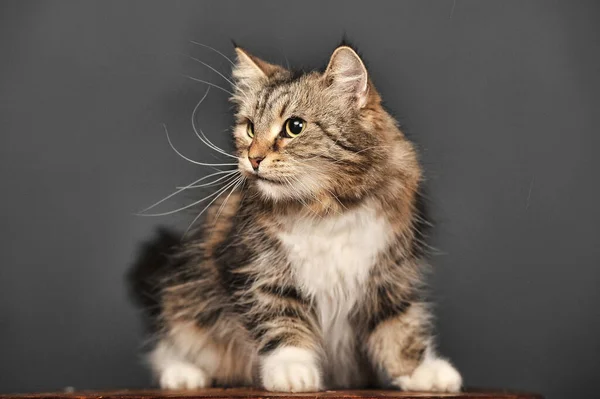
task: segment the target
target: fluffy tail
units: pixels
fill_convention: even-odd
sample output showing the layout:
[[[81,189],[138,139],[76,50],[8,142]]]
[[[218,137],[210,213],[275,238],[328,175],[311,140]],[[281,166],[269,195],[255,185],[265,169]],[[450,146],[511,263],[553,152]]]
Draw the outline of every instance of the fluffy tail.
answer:
[[[157,328],[158,317],[161,311],[160,291],[162,280],[176,272],[181,263],[174,261],[174,256],[180,244],[180,236],[175,233],[164,228],[159,228],[155,236],[141,245],[136,259],[127,275],[127,283],[130,296],[135,304],[143,310],[144,324],[151,332]]]

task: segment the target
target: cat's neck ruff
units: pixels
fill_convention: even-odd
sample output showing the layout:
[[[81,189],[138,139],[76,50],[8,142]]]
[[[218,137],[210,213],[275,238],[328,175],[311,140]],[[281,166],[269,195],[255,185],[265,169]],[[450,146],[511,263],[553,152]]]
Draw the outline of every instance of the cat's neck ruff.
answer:
[[[393,231],[387,220],[377,212],[374,204],[365,204],[341,213],[322,217],[316,216],[288,216],[279,235],[280,240],[287,251],[298,285],[305,294],[311,297],[324,296],[334,301],[351,305],[355,302],[355,296],[360,293],[363,283],[367,278],[378,254],[385,249],[393,235]]]

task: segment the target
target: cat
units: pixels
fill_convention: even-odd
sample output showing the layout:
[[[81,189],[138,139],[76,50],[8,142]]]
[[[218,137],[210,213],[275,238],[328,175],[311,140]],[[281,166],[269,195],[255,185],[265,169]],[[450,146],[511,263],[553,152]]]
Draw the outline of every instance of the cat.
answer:
[[[150,313],[155,340],[147,358],[162,389],[194,389],[212,386],[260,386],[269,391],[305,392],[339,388],[394,387],[404,390],[458,392],[463,380],[451,363],[435,354],[430,310],[423,298],[424,230],[428,226],[421,206],[422,172],[414,147],[403,134],[394,118],[387,112],[360,56],[349,44],[337,46],[325,70],[300,73],[266,62],[237,46],[232,74],[234,85],[232,100],[236,110],[233,132],[241,181],[225,200],[220,198],[209,207],[201,226],[183,241],[163,230],[154,243],[149,243],[134,272],[135,288],[151,300],[144,303]]]

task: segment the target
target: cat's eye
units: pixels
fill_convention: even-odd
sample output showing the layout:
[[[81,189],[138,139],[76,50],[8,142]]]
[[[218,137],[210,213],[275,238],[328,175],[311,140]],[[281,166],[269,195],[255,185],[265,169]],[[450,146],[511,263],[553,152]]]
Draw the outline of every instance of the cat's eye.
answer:
[[[287,138],[293,138],[297,136],[302,133],[305,129],[307,122],[302,119],[297,117],[293,117],[286,120],[284,127],[281,133],[281,136]]]
[[[247,124],[246,128],[247,134],[250,138],[253,138],[254,136],[254,127],[253,123],[248,121]]]

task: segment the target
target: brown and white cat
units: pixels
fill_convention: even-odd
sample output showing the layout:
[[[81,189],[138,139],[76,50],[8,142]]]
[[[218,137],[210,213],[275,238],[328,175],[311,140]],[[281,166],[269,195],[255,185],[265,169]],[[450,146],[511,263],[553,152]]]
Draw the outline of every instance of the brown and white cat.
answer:
[[[420,204],[421,171],[414,148],[385,109],[360,57],[350,46],[342,45],[335,50],[324,72],[296,73],[259,59],[238,47],[233,73],[236,122],[234,134],[242,181],[227,199],[212,203],[200,228],[182,243],[170,236],[173,245],[160,250],[170,254],[154,267],[162,273],[136,273],[159,306],[153,309],[156,342],[148,358],[162,388],[196,388],[217,385],[259,385],[271,391],[316,391],[328,388],[349,388],[393,386],[406,390],[441,391],[460,391],[461,377],[449,362],[436,355],[432,337],[431,315],[421,293],[423,268],[423,229],[426,225]]]

